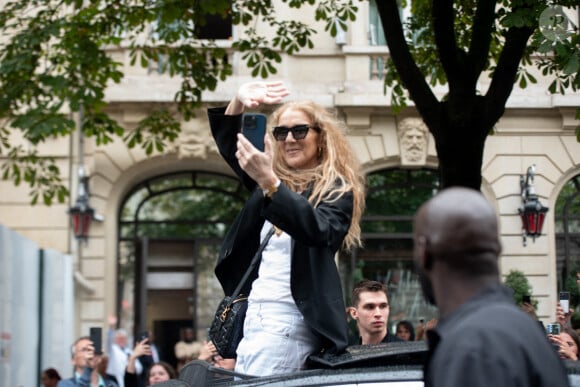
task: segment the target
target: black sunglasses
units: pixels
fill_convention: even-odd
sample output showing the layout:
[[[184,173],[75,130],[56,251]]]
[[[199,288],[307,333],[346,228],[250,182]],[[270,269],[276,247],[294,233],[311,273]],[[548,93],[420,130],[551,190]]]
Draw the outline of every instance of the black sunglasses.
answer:
[[[303,124],[301,125],[297,125],[293,127],[278,126],[273,128],[273,134],[274,138],[278,141],[285,141],[289,132],[292,132],[293,138],[296,140],[301,140],[305,138],[310,128],[314,129],[319,131],[319,128],[309,126],[308,124]]]

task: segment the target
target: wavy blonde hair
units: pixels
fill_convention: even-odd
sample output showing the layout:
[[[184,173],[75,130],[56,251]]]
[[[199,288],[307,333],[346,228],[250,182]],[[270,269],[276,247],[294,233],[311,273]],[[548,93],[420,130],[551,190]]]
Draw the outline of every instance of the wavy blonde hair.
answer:
[[[309,118],[311,127],[319,128],[318,155],[319,164],[314,169],[297,170],[290,167],[285,161],[280,150],[284,143],[274,140],[274,172],[287,187],[296,192],[302,191],[308,187],[313,188],[309,200],[315,207],[323,201],[331,201],[336,200],[347,192],[352,191],[354,201],[352,219],[348,232],[343,242],[343,248],[350,249],[361,245],[361,238],[360,219],[364,210],[365,202],[365,185],[359,162],[347,140],[345,124],[337,118],[336,112],[329,110],[322,106],[311,101],[293,101],[282,105],[274,111],[271,117],[272,122],[277,125],[282,114],[289,110],[298,110],[302,112]]]

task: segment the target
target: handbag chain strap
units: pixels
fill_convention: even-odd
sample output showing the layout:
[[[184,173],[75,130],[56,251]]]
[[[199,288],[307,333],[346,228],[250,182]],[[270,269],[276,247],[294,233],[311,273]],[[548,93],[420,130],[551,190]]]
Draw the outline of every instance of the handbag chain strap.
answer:
[[[247,281],[250,275],[253,271],[261,258],[261,254],[269,240],[275,231],[273,226],[268,232],[264,239],[260,245],[249,266],[247,270],[234,291],[232,295],[235,297],[239,294],[241,290]]]

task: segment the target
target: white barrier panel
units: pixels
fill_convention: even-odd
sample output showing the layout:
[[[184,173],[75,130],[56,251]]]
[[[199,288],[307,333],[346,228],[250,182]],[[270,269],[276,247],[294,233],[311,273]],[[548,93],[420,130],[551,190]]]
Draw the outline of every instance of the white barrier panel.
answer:
[[[38,300],[39,266],[39,250],[37,245],[18,234],[0,225],[0,335],[2,339],[0,343],[0,386],[36,386],[40,384],[37,379],[38,339],[38,318],[39,304]]]
[[[72,376],[72,369],[70,353],[70,348],[74,340],[74,305],[72,257],[53,250],[44,250],[43,262],[44,272],[42,298],[42,304],[41,369],[52,367],[57,369],[63,378]]]
[[[74,292],[72,266],[72,257],[53,250],[39,250],[38,245],[15,232],[0,225],[0,386],[21,387],[40,386],[39,378],[41,370],[51,367],[55,368],[64,376],[69,376],[73,373],[70,361],[70,346],[74,339]]]

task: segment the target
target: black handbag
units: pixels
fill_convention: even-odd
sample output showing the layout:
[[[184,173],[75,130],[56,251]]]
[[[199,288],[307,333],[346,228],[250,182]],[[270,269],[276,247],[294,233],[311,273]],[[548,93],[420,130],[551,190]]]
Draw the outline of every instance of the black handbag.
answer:
[[[219,304],[209,331],[209,337],[221,357],[226,358],[236,358],[236,351],[240,341],[243,337],[243,327],[248,304],[248,295],[239,294],[261,258],[261,254],[267,243],[274,232],[273,226],[262,242],[251,262],[246,272],[242,278],[231,296],[225,296]]]

